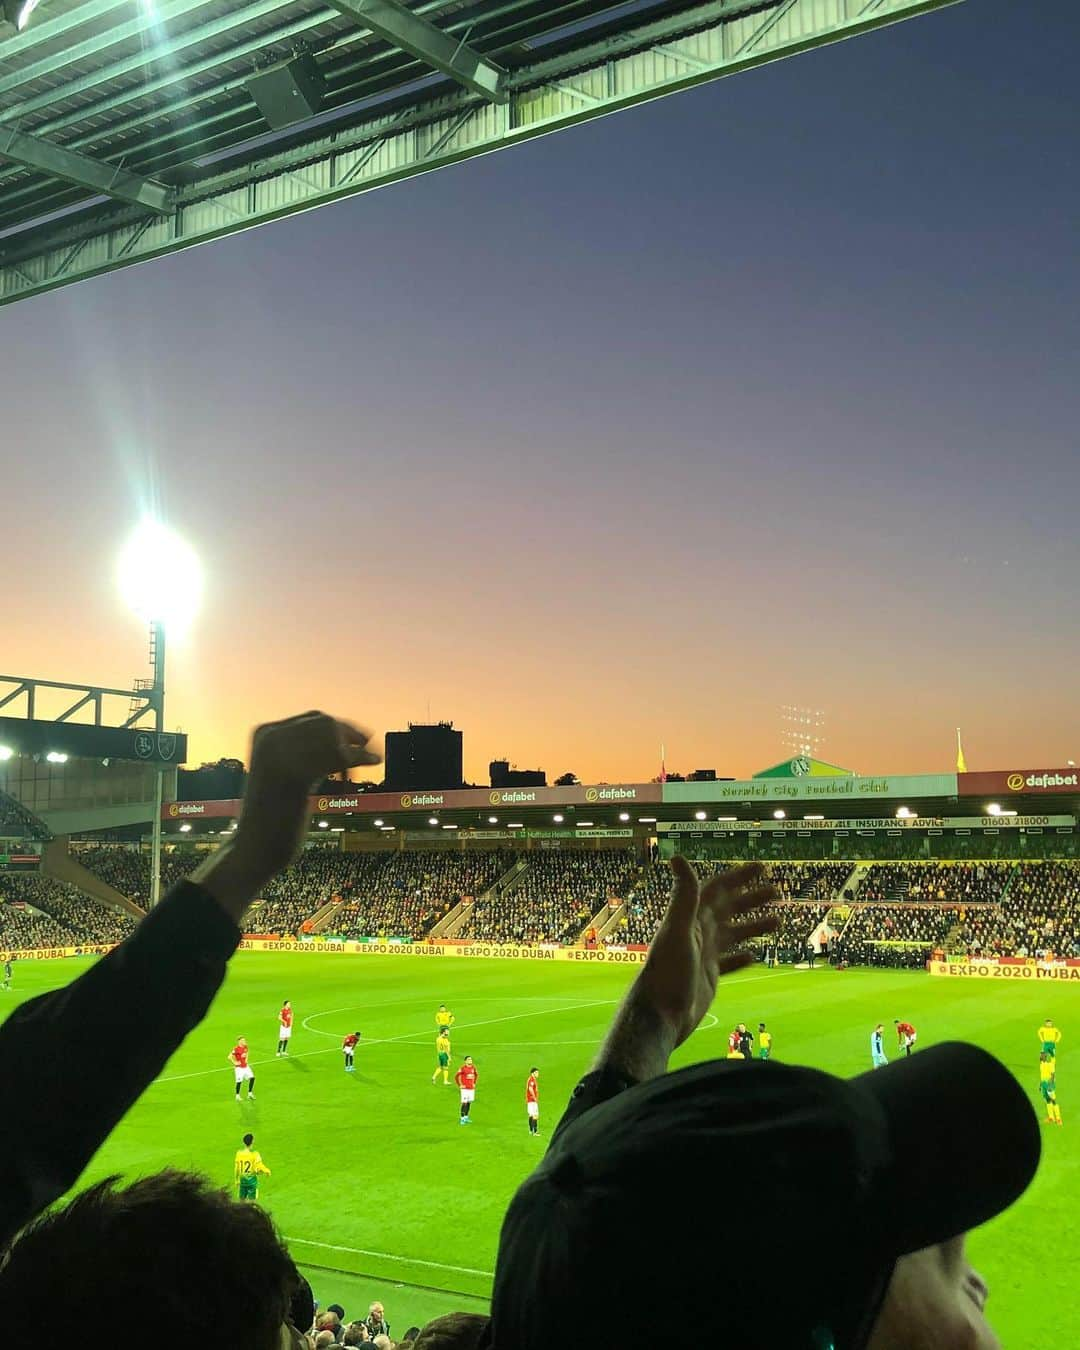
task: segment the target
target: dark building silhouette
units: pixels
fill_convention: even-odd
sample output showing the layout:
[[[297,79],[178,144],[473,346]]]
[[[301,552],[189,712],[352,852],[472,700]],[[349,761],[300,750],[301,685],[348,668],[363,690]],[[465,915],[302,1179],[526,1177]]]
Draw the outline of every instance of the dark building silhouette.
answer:
[[[462,765],[462,735],[449,721],[435,724],[410,724],[407,731],[388,732],[385,737],[385,788],[390,791],[412,791],[428,789],[458,789],[463,786]]]
[[[490,787],[495,788],[532,787],[547,787],[546,773],[542,770],[512,770],[508,760],[496,760],[489,763]]]

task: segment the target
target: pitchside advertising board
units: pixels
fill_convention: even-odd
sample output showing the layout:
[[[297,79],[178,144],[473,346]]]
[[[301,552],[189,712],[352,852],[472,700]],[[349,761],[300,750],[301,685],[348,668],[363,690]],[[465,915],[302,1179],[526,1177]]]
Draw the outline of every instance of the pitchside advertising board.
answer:
[[[51,753],[63,754],[73,758],[112,759],[168,765],[184,764],[187,754],[187,735],[182,733],[160,732],[137,728],[116,728],[72,723],[0,717],[0,744],[9,747],[19,754],[45,756]]]
[[[932,960],[927,965],[932,976],[958,978],[985,982],[1006,980],[1014,983],[1056,981],[1065,981],[1080,985],[1080,960],[1045,961],[1019,958],[1001,958],[981,960]]]
[[[517,946],[466,942],[462,943],[430,943],[338,941],[333,940],[319,941],[281,940],[245,937],[240,944],[241,950],[303,953],[312,955],[332,953],[354,955],[425,958],[438,957],[469,959],[498,959],[535,962],[570,962],[581,965],[639,965],[644,963],[647,950],[616,948],[599,949]]]
[[[825,831],[841,833],[864,830],[878,832],[964,830],[978,829],[984,832],[1005,829],[1074,828],[1076,823],[1075,815],[1046,815],[961,817],[873,818],[850,818],[826,820],[744,821],[705,820],[695,821],[659,822],[656,827],[659,834],[740,833],[806,833]]]

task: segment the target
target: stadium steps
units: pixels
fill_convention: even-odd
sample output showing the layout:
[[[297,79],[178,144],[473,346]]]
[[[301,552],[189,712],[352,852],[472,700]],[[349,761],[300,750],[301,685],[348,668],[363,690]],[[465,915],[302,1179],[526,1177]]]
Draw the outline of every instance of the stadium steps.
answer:
[[[609,906],[606,901],[601,909],[591,916],[574,938],[574,945],[583,945],[590,930],[595,928],[599,937],[602,928],[606,922],[610,912]],[[625,909],[625,902],[620,907],[620,913]]]
[[[527,863],[523,858],[517,858],[512,865],[485,890],[474,898],[474,902],[494,900],[512,891],[520,884],[527,870]],[[472,918],[474,905],[462,901],[431,930],[431,937],[437,939],[447,939],[459,937]],[[500,888],[500,896],[494,893]]]
[[[86,895],[108,908],[122,911],[137,919],[145,918],[145,911],[133,901],[78,862],[68,853],[68,837],[62,836],[49,841],[43,848],[40,869],[41,873],[57,881],[69,883]]]
[[[854,865],[851,871],[839,889],[836,899],[836,903],[852,903],[857,900],[859,891],[870,871],[871,864],[863,862]],[[851,891],[852,898],[850,902],[844,901],[844,893],[847,889]]]
[[[609,910],[605,904],[605,909],[608,913],[608,917],[601,923],[596,924],[598,941],[602,941],[604,937],[617,929],[620,921],[628,912],[628,907],[626,901],[622,901],[616,909]],[[595,920],[589,926],[591,927],[597,921]]]
[[[305,922],[311,922],[311,932],[315,934],[323,932],[327,927],[332,919],[337,915],[340,905],[338,901],[331,899],[318,909]]]

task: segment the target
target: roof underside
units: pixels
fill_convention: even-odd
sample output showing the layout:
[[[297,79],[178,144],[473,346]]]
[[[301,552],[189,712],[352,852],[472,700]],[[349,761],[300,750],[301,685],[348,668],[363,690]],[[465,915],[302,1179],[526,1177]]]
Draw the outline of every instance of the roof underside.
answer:
[[[438,127],[414,168],[398,152],[392,176],[352,163],[347,184],[330,172],[321,196],[248,212],[230,205],[245,226],[533,135],[946,4],[956,0],[726,0],[615,4],[610,0],[409,0],[159,0],[42,0],[22,32],[0,19],[0,270],[124,225],[174,221],[168,246],[121,241],[103,265],[75,269],[59,279],[22,268],[28,285],[0,284],[0,302],[229,231],[223,227],[192,232],[182,222],[183,211],[238,181],[266,182],[287,154],[289,171],[322,158],[330,141],[345,137],[350,148],[387,141],[388,127]],[[272,132],[248,84],[252,76],[300,57],[318,93],[319,114]],[[489,118],[482,138],[468,121],[480,112]]]

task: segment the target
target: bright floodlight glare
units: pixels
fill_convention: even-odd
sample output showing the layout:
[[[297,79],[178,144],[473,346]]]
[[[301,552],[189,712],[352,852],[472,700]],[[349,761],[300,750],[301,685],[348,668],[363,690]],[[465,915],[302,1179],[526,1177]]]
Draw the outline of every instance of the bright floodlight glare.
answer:
[[[186,833],[191,832],[192,827],[190,823],[185,823],[180,826],[180,832]]]
[[[431,817],[428,822],[430,826],[435,827],[439,825],[439,818]]]
[[[561,814],[557,813],[553,815],[553,821],[556,823],[562,823],[565,817]]]
[[[382,819],[375,819],[373,823],[376,828],[381,828],[384,823]]]
[[[781,820],[786,817],[786,813],[783,809],[778,809],[773,812],[774,819]]]
[[[182,636],[197,614],[202,592],[202,570],[194,550],[172,530],[157,519],[145,517],[122,550],[118,565],[118,580],[125,603],[144,621],[164,623],[170,637]]]
[[[318,828],[323,829],[329,828],[329,823],[324,820],[318,822]]]
[[[489,816],[488,823],[494,825],[498,823],[498,818],[494,816]]]
[[[13,757],[14,753],[13,749],[8,746],[0,746],[0,761],[5,761],[9,760]]]
[[[996,803],[992,803],[986,806],[986,813],[993,816],[1001,815],[1001,808],[999,804]]]
[[[706,812],[700,810],[695,812],[695,819],[701,821],[706,820]]]
[[[40,0],[23,0],[23,2],[16,10],[15,24],[18,31],[22,31],[40,2]]]
[[[61,764],[66,763],[68,759],[68,754],[61,752],[52,751],[47,753],[46,758],[49,763]]]
[[[630,818],[629,814],[625,812],[621,812],[619,815],[619,820],[623,822],[627,822]]]

